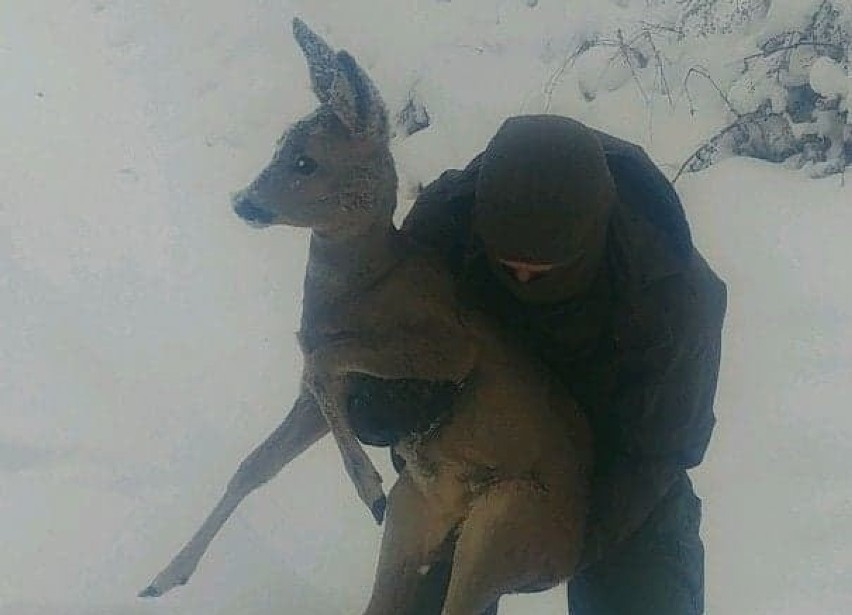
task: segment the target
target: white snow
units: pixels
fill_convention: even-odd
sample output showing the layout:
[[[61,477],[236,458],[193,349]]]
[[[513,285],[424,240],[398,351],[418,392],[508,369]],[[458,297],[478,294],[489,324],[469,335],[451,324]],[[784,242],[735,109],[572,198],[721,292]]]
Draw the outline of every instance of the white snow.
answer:
[[[815,61],[811,67],[809,75],[809,81],[811,88],[822,96],[831,97],[836,96],[840,98],[843,105],[847,104],[846,100],[852,96],[852,76],[835,61],[829,58],[821,57]]]
[[[675,88],[675,107],[656,93],[649,108],[632,82],[586,103],[570,68],[548,89],[567,54],[598,28],[628,21],[644,3],[612,3],[503,0],[238,1],[12,0],[0,6],[0,411],[0,615],[39,615],[335,613],[358,612],[369,592],[380,534],[346,481],[334,445],[324,441],[243,505],[215,542],[189,585],[153,602],[134,597],[181,546],[214,503],[239,460],[276,425],[295,396],[300,365],[295,338],[307,237],[294,230],[255,231],[231,214],[227,197],[258,172],[284,126],[314,107],[304,63],[288,31],[294,13],[362,62],[394,109],[412,88],[428,107],[434,127],[395,145],[403,193],[478,153],[505,115],[546,110],[569,115],[643,144],[671,177],[686,155],[720,126],[725,108],[708,84],[690,87],[698,114],[689,116],[683,92]],[[852,479],[847,471],[852,443],[852,279],[849,272],[852,190],[837,176],[815,182],[778,166],[738,158],[678,181],[698,245],[730,286],[722,376],[716,405],[719,424],[706,461],[694,475],[704,502],[708,614],[846,613],[852,601]],[[564,589],[505,600],[501,613],[564,613]],[[683,55],[696,57],[708,42],[684,40]],[[376,451],[376,461],[391,480],[385,451]]]

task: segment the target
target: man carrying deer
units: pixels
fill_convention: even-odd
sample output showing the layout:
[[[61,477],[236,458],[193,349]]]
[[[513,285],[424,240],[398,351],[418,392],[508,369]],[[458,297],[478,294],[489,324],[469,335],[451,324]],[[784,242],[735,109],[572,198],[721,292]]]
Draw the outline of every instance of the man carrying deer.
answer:
[[[541,115],[510,118],[464,170],[450,170],[424,189],[402,227],[402,235],[440,254],[454,282],[456,298],[463,310],[485,315],[523,356],[535,357],[570,391],[592,428],[595,453],[582,555],[569,583],[569,604],[572,615],[678,615],[703,613],[703,547],[699,537],[700,505],[686,472],[702,461],[715,421],[712,409],[719,370],[722,326],[726,307],[726,288],[694,246],[680,201],[669,182],[640,148],[563,117]],[[417,458],[399,454],[405,442],[425,427],[453,425],[446,412],[464,392],[447,385],[459,356],[431,375],[385,365],[350,380],[345,403],[348,416],[329,414],[316,399],[302,396],[284,423],[244,462],[219,506],[189,545],[146,592],[155,596],[186,580],[214,534],[241,499],[332,428],[360,493],[379,520],[383,514],[381,495],[362,458],[349,455],[348,439],[393,446],[398,471]],[[365,76],[350,65],[348,73],[361,75],[333,93],[329,87],[348,60],[338,54],[336,65],[321,39],[306,36],[300,41],[311,65],[314,88],[332,92],[322,108],[348,104],[356,116],[377,97]],[[440,613],[452,572],[452,547],[429,566],[420,582],[418,613]],[[276,222],[268,206],[244,199],[236,204],[241,217],[260,225]],[[318,167],[315,156],[304,154],[286,162],[293,177],[303,172],[308,191],[310,176],[328,171]],[[534,438],[514,443],[519,457],[542,444]],[[305,383],[316,398],[317,380]],[[317,206],[328,206],[326,198],[315,195]]]

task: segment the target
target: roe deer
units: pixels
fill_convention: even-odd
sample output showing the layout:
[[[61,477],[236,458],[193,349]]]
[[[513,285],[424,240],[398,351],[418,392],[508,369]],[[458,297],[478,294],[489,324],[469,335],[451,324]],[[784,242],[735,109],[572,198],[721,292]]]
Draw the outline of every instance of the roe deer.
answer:
[[[476,615],[495,606],[503,593],[550,587],[570,577],[578,561],[584,529],[591,449],[589,429],[570,395],[540,362],[524,353],[482,315],[462,309],[454,295],[454,282],[438,256],[413,243],[393,226],[397,184],[386,111],[376,88],[348,52],[336,52],[297,18],[292,31],[306,57],[319,108],[286,130],[269,165],[233,200],[236,213],[254,226],[287,225],[312,229],[299,340],[304,359],[302,393],[284,423],[244,461],[222,499],[192,540],[142,594],[155,597],[186,581],[215,534],[243,498],[330,430],[335,438],[346,470],[377,522],[386,521],[374,586],[367,615],[400,615],[415,610],[418,584],[449,539],[456,541],[442,615]],[[347,412],[347,392],[353,376],[460,384],[444,420],[431,430],[404,436],[393,449],[406,463],[385,501],[380,478],[357,438]]]

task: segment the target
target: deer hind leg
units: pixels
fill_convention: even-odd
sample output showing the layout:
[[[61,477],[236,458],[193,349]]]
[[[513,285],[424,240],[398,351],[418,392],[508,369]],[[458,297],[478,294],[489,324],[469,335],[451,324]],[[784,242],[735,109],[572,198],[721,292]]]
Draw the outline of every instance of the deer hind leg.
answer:
[[[540,484],[526,480],[512,480],[498,483],[475,501],[459,531],[443,615],[478,615],[493,606],[503,594],[539,586],[544,589],[570,577],[579,558],[584,520],[583,500],[558,487],[544,488]]]
[[[274,431],[243,460],[228,484],[224,495],[191,539],[162,571],[155,578],[150,585],[139,593],[139,597],[157,597],[188,581],[213,540],[221,528],[245,498],[256,489],[274,477],[290,462],[328,433],[328,426],[310,395],[302,394],[286,418]]]
[[[415,486],[409,474],[403,473],[389,493],[386,522],[372,595],[364,615],[427,615],[439,615],[443,596],[437,597],[437,607],[428,607],[423,604],[422,585],[426,575],[432,565],[441,558],[447,557],[448,545],[451,551],[454,531],[461,519],[464,511],[462,506],[446,506],[446,501],[441,502],[424,496]],[[436,602],[435,596],[429,596],[426,602],[432,604]]]

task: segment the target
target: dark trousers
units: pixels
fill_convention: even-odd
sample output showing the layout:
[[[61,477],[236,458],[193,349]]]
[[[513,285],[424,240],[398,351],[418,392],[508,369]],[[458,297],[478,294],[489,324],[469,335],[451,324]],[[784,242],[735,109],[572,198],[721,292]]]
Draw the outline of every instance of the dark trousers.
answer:
[[[644,524],[634,535],[599,562],[584,570],[572,579],[568,587],[569,611],[571,615],[700,615],[704,613],[704,550],[699,534],[701,514],[701,502],[695,494],[690,480],[684,472]]]

